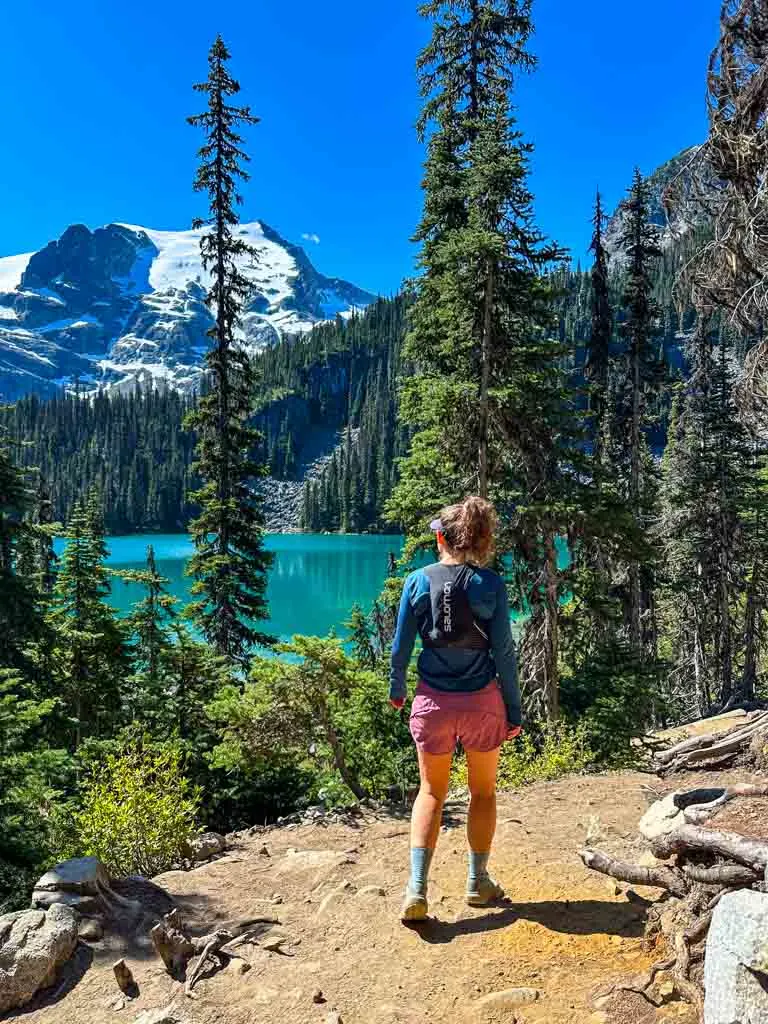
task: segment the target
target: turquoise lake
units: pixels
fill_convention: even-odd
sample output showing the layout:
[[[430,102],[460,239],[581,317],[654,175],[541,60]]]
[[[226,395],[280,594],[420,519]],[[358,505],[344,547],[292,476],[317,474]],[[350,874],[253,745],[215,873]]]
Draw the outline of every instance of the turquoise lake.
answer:
[[[340,629],[355,601],[368,608],[379,594],[387,574],[388,552],[400,553],[401,539],[395,536],[269,535],[266,546],[276,555],[270,575],[268,596],[272,620],[264,627],[283,640],[295,634],[326,635],[331,628]],[[114,570],[139,569],[145,566],[147,545],[153,545],[159,571],[169,579],[169,591],[184,602],[188,601],[190,580],[185,575],[185,567],[193,548],[186,535],[136,535],[109,538],[109,567]],[[123,614],[142,594],[142,588],[114,579],[111,604]]]

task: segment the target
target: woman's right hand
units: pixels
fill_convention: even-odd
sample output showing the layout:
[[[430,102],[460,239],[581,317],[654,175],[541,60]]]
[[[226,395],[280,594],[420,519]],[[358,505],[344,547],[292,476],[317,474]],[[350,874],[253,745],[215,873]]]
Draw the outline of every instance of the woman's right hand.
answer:
[[[508,741],[514,740],[522,734],[523,730],[522,726],[515,726],[510,728],[507,737]]]

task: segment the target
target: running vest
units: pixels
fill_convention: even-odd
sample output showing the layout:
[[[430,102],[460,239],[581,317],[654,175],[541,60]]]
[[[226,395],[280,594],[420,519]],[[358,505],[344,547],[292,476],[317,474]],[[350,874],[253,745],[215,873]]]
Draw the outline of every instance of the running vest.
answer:
[[[439,563],[426,567],[423,571],[430,583],[430,604],[418,621],[418,628],[424,647],[433,649],[450,648],[490,650],[490,642],[486,631],[476,620],[469,601],[468,588],[476,569],[472,564],[450,565]]]

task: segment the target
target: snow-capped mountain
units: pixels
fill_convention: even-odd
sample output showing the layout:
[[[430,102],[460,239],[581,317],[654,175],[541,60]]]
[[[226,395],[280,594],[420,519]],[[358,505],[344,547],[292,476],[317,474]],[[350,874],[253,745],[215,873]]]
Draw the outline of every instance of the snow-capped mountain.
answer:
[[[0,258],[0,400],[13,400],[29,392],[49,396],[79,380],[89,387],[127,388],[139,383],[191,390],[199,381],[213,318],[204,303],[209,277],[202,268],[199,246],[201,231],[165,232],[124,224],[112,224],[94,231],[75,224],[37,253]],[[240,235],[257,251],[257,258],[244,257],[241,268],[254,286],[242,323],[242,342],[260,349],[286,336],[304,333],[321,320],[348,316],[372,302],[375,296],[343,280],[323,276],[315,269],[303,249],[287,242],[262,221],[239,226]]]

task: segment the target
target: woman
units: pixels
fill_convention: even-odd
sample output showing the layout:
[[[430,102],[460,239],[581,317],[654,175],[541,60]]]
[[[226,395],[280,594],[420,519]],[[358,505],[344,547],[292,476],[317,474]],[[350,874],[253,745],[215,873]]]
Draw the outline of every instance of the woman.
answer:
[[[411,574],[405,582],[392,654],[390,701],[395,708],[402,709],[406,693],[406,672],[418,634],[424,646],[418,661],[419,683],[410,718],[411,732],[418,750],[421,785],[411,818],[411,872],[401,913],[402,921],[421,921],[428,915],[427,884],[429,869],[439,833],[443,805],[447,794],[452,758],[458,740],[466,752],[471,797],[468,817],[469,865],[466,898],[471,906],[484,906],[505,896],[502,887],[489,876],[487,866],[496,826],[496,778],[501,744],[521,733],[521,706],[506,587],[500,576],[481,566],[491,558],[496,519],[492,504],[474,496],[444,510],[431,525],[437,539],[440,562]]]

